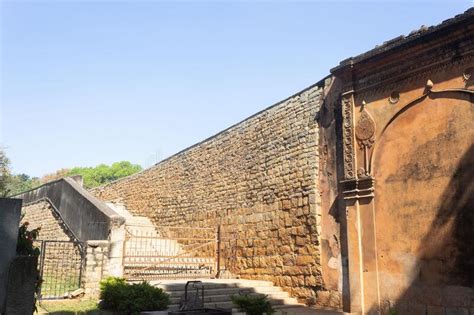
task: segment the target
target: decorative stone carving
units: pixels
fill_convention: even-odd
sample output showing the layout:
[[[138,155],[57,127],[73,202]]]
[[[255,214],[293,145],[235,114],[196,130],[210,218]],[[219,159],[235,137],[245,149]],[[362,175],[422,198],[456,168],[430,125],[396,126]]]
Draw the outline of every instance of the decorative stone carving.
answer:
[[[364,153],[364,170],[358,170],[358,177],[364,177],[370,174],[369,162],[368,151],[373,145],[375,141],[375,132],[376,128],[374,120],[370,114],[365,108],[363,105],[362,111],[356,125],[355,130],[355,135],[360,148]]]
[[[402,65],[395,68],[399,70],[394,73],[390,71],[379,71],[369,76],[359,88],[357,92],[359,97],[367,97],[376,98],[383,94],[403,86],[409,85],[424,79],[425,78],[444,71],[448,68],[465,66],[464,67],[469,68],[472,63],[474,56],[472,53],[468,53],[454,60],[452,58],[439,54],[430,58],[426,58],[426,61],[414,63],[409,66]],[[411,73],[411,76],[406,76],[406,73]],[[399,78],[399,80],[394,80],[394,78]]]
[[[375,122],[374,120],[365,108],[362,111],[355,128],[355,134],[359,144],[362,150],[365,147],[370,148],[373,144],[375,140]]]
[[[355,178],[355,162],[353,139],[352,131],[353,129],[353,115],[352,94],[343,95],[342,104],[343,126],[343,142],[344,164],[344,175],[346,180]]]

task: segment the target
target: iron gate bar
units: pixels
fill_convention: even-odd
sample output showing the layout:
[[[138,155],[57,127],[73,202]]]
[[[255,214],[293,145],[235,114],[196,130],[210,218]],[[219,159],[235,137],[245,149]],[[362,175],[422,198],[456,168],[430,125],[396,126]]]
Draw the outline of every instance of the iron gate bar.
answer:
[[[211,263],[201,262],[153,262],[154,265],[171,265],[169,264],[178,265],[204,265],[208,264],[210,265]],[[154,267],[155,266],[147,266],[147,267],[140,270],[144,271],[147,270]],[[214,262],[212,262],[212,263],[213,266]],[[135,264],[138,265],[139,265],[139,263]]]
[[[210,241],[214,241],[217,239],[213,238],[172,238],[172,240],[199,240],[206,241],[204,240]],[[163,237],[159,237],[143,236],[133,236],[134,239],[164,239]]]
[[[217,247],[220,235],[215,228],[168,226],[154,226],[151,230],[149,225],[132,224],[126,226],[126,234],[123,246],[123,265],[125,278],[159,279],[167,278],[172,279],[212,277],[218,274],[214,272],[218,265],[216,257],[220,252]],[[191,237],[182,237],[188,234],[194,235]]]
[[[214,228],[200,227],[191,227],[175,226],[159,225],[155,225],[156,228],[165,228],[178,229],[182,229],[199,230],[203,230],[214,231]],[[140,226],[139,224],[135,225],[134,223],[133,226]]]
[[[38,300],[55,299],[61,299],[74,290],[81,288],[82,284],[83,271],[85,260],[85,247],[83,242],[73,241],[45,240],[39,240],[41,241],[39,272],[40,276],[43,281],[39,289],[38,296]]]

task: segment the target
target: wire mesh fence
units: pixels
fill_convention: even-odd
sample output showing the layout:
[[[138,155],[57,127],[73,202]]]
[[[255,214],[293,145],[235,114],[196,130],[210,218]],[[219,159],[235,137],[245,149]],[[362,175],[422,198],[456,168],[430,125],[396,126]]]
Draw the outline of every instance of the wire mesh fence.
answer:
[[[41,250],[39,264],[39,271],[42,282],[39,294],[39,299],[57,299],[66,297],[76,290],[81,288],[83,271],[85,260],[85,250],[84,243],[72,241],[65,241],[43,240],[38,242]]]

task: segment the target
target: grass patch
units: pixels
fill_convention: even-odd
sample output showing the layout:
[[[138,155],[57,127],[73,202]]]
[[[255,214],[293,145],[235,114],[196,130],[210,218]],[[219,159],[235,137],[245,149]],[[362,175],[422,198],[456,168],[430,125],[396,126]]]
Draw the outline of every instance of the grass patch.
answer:
[[[43,277],[43,281],[41,287],[41,294],[46,297],[50,296],[54,296],[59,297],[66,295],[71,292],[74,291],[80,287],[78,281],[77,277],[73,276],[74,277],[65,276],[67,277],[53,277],[49,275]]]
[[[71,313],[69,314],[84,313],[98,311],[98,307],[97,305],[98,301],[94,299],[79,299],[75,300],[66,300],[46,301],[42,301],[39,306],[46,311],[50,313]]]

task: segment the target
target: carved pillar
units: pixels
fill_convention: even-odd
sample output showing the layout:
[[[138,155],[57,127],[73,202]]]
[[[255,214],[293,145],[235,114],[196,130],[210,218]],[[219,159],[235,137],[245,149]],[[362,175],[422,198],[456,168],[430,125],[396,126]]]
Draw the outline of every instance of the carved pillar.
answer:
[[[343,126],[342,137],[343,135],[343,143],[344,165],[344,179],[347,180],[355,179],[355,160],[354,143],[353,128],[354,124],[353,111],[353,91],[349,91],[349,92],[342,94],[342,104]]]
[[[369,113],[363,108],[356,125],[354,124],[355,118],[355,108],[353,91],[342,94],[343,131],[344,179],[341,183],[346,205],[349,272],[350,300],[350,312],[379,313],[380,305],[377,265],[377,258],[375,232],[374,183],[371,173],[368,157],[374,140],[375,130],[375,125]],[[355,149],[356,139],[360,150]],[[358,165],[362,166],[356,171]]]

